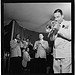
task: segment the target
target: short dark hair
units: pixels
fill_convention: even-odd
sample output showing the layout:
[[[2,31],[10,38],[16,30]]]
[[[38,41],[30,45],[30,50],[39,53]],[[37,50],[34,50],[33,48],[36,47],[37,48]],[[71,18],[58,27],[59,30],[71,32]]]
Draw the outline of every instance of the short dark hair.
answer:
[[[21,37],[20,33],[16,33],[18,34],[15,34],[15,38],[17,38],[17,35],[20,35],[20,39]]]
[[[61,15],[63,15],[63,13],[61,9],[57,9],[53,12],[55,13],[60,12]]]

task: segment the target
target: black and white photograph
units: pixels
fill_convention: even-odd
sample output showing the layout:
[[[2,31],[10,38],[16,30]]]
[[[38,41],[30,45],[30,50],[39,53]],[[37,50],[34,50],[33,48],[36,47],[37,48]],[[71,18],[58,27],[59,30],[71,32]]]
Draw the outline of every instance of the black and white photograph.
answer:
[[[72,15],[72,6],[71,2],[52,2],[50,3],[3,3],[3,12],[4,16],[3,25],[4,23],[3,32],[3,39],[2,44],[3,42],[1,53],[2,58],[1,62],[2,64],[1,68],[3,70],[1,71],[3,75],[7,74],[11,75],[12,74],[39,74],[48,74],[52,75],[57,74],[66,74],[64,73],[72,74],[73,70],[72,69],[73,65],[72,58],[73,53],[72,52]]]

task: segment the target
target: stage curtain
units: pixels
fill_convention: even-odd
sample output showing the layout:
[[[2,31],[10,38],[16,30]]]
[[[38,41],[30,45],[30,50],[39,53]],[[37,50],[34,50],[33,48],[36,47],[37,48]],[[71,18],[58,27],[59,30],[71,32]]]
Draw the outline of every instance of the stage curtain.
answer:
[[[15,38],[16,34],[20,33],[19,34],[21,35],[21,39],[24,38],[28,39],[34,44],[35,41],[39,39],[39,38],[38,34],[40,33],[33,31],[31,31],[22,27],[15,21],[14,25],[14,29],[13,38]]]
[[[33,31],[32,31],[22,27],[15,21],[14,25],[15,23],[14,28],[14,38],[15,36],[18,32],[21,36],[21,38],[25,38],[30,40],[32,43],[33,45],[35,42],[35,41],[39,40],[39,35],[40,33],[44,35],[44,40],[48,41],[49,42],[49,46],[52,47],[53,46],[53,42],[51,42],[49,38],[46,36],[49,34],[45,33],[39,32],[41,33]]]
[[[14,32],[13,30],[14,34],[13,32],[13,37],[14,39],[17,33],[18,35],[18,32],[21,36],[22,39],[24,36],[24,31],[23,27],[19,26],[19,25],[15,20],[14,27]]]

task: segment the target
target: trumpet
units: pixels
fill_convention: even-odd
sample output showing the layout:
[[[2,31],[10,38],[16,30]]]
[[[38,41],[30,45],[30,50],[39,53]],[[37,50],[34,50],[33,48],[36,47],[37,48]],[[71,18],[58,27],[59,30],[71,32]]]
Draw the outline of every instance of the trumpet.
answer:
[[[51,21],[51,26],[49,23],[46,27],[46,32],[50,33],[48,35],[48,39],[49,37],[52,42],[55,38],[55,34],[56,35],[59,29],[60,25],[57,21]]]
[[[56,29],[54,28],[59,29],[60,25],[57,21],[52,21],[51,24],[52,28],[53,28]]]

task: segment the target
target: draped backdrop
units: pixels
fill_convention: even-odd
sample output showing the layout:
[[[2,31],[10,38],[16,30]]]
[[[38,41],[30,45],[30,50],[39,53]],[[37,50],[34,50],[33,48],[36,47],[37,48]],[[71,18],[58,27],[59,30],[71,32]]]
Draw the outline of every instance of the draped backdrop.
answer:
[[[17,35],[16,34],[20,33],[19,34],[21,35],[21,39],[24,38],[26,38],[27,40],[27,38],[34,44],[36,40],[39,40],[39,34],[41,33],[44,35],[44,39],[47,40],[48,40],[47,36],[48,34],[47,33],[43,33],[42,32],[38,33],[40,32],[31,31],[27,29],[22,27],[15,21],[14,26],[14,28],[13,35],[14,33],[13,38]]]
[[[1,50],[5,52],[10,50],[10,43],[12,30],[12,25],[13,21],[11,21],[8,25],[4,26],[4,34],[3,43],[2,47],[3,46],[2,48],[4,49]]]
[[[29,39],[34,46],[35,41],[39,40],[39,34],[42,33],[44,35],[44,40],[48,41],[51,47],[53,44],[54,43],[50,41],[47,37],[48,34],[47,33],[43,33],[42,32],[38,33],[40,32],[31,31],[27,29],[22,27],[14,20],[13,19],[9,24],[5,26],[6,30],[8,31],[6,32],[5,30],[4,35],[5,39],[4,44],[6,51],[10,52],[10,41],[13,33],[13,40],[15,38],[16,34],[20,33],[19,34],[21,35],[21,39],[24,38]],[[13,24],[13,20],[14,22],[14,24]],[[15,26],[13,28],[13,25]],[[12,31],[12,29],[13,29],[13,30]],[[7,39],[8,39],[8,40],[7,41]]]
[[[22,27],[15,21],[14,25],[13,38],[17,35],[16,34],[20,33],[19,34],[21,35],[21,39],[24,38],[29,39],[33,44],[37,39],[38,41],[38,32],[31,31],[26,29]]]

